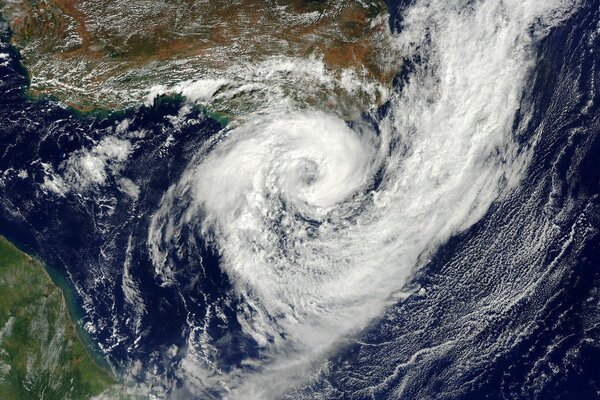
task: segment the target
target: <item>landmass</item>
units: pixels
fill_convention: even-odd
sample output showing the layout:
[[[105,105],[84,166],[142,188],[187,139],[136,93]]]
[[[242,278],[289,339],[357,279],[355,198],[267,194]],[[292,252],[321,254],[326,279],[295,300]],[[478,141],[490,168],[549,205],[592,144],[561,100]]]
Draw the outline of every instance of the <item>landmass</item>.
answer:
[[[21,252],[4,238],[0,236],[0,399],[7,400],[39,399],[50,400],[68,400],[89,399],[111,388],[117,381],[94,361],[78,337],[76,329],[70,318],[62,292],[52,281],[41,264],[31,257]]]
[[[276,86],[282,95],[304,104],[327,105],[345,112],[355,104],[363,108],[382,101],[399,67],[399,57],[389,29],[387,7],[383,0],[233,0],[175,0],[167,2],[149,2],[145,0],[0,0],[0,11],[13,30],[13,43],[20,50],[31,79],[30,92],[35,95],[52,95],[70,106],[83,110],[95,108],[120,108],[136,104],[154,94],[172,90],[184,92],[192,82],[196,82],[194,99],[207,102],[218,111],[231,115],[255,108],[273,95],[260,95]]]

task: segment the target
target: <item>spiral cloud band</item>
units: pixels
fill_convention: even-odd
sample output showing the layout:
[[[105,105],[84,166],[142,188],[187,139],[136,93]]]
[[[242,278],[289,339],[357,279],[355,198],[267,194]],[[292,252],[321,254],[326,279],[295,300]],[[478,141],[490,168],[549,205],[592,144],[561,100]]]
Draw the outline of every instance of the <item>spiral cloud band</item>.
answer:
[[[578,5],[573,1],[503,0],[454,1],[440,0],[418,0],[404,12],[402,26],[396,38],[410,72],[391,96],[387,107],[363,121],[344,122],[334,111],[287,109],[270,112],[263,110],[213,140],[192,162],[181,180],[168,191],[154,217],[148,239],[157,274],[168,283],[170,249],[185,246],[182,228],[197,230],[218,251],[222,267],[232,282],[234,294],[243,305],[236,316],[245,334],[257,342],[266,356],[260,360],[246,360],[253,369],[225,374],[205,366],[204,385],[224,385],[232,397],[274,397],[320,361],[340,339],[361,329],[378,316],[411,274],[440,243],[478,221],[494,201],[517,182],[528,161],[528,150],[516,139],[527,118],[513,127],[528,74],[535,60],[535,42]]]

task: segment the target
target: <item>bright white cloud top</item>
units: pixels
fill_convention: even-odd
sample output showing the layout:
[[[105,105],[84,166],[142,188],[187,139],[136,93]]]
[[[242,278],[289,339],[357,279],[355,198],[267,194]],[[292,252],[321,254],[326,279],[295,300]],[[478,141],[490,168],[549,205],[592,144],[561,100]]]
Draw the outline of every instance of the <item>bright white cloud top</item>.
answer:
[[[168,191],[154,217],[148,239],[157,274],[169,284],[169,250],[180,245],[182,228],[191,227],[201,233],[218,249],[225,270],[233,284],[234,295],[244,301],[237,317],[245,332],[261,345],[264,359],[246,361],[254,366],[254,372],[237,371],[225,376],[191,353],[186,373],[203,385],[227,387],[233,398],[269,398],[277,395],[317,364],[342,337],[356,332],[382,313],[392,294],[402,288],[407,277],[439,244],[478,221],[494,201],[517,182],[528,161],[528,152],[515,141],[514,118],[531,68],[536,61],[535,43],[578,6],[573,1],[505,0],[456,1],[419,0],[404,12],[403,26],[396,39],[407,60],[416,62],[404,86],[391,94],[389,104],[382,116],[370,115],[375,122],[341,120],[332,110],[304,110],[285,108],[270,112],[263,110],[244,119],[244,123],[223,132],[200,152],[180,181]]]

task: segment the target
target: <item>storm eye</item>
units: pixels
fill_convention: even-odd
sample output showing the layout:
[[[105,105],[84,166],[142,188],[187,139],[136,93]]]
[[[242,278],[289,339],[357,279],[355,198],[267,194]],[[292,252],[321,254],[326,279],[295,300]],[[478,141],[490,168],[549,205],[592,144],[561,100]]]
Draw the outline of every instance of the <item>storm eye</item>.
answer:
[[[315,183],[318,178],[318,168],[316,164],[314,163],[308,163],[310,164],[304,166],[304,170],[302,172],[301,178],[302,182],[307,186],[311,186],[314,182]]]

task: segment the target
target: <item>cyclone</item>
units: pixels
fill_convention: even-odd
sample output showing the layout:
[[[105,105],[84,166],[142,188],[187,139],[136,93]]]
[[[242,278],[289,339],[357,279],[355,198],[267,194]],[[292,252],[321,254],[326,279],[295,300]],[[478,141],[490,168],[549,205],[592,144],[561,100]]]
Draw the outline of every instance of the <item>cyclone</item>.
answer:
[[[494,202],[518,185],[536,144],[536,135],[522,139],[529,112],[521,98],[536,60],[536,45],[548,32],[578,8],[576,1],[464,1],[418,0],[406,8],[394,40],[403,54],[403,70],[385,105],[353,121],[344,120],[336,110],[294,106],[293,100],[276,106],[269,105],[214,136],[194,156],[180,179],[165,193],[148,229],[148,244],[156,275],[167,285],[174,267],[173,257],[183,248],[196,246],[194,237],[181,233],[189,229],[204,237],[219,256],[221,268],[232,282],[231,295],[241,302],[236,317],[244,333],[259,345],[261,358],[247,357],[243,367],[227,373],[206,367],[205,386],[220,385],[234,398],[275,398],[305,375],[349,337],[376,319],[390,303],[400,297],[407,279],[441,244],[476,223]],[[526,116],[517,122],[516,113]]]

